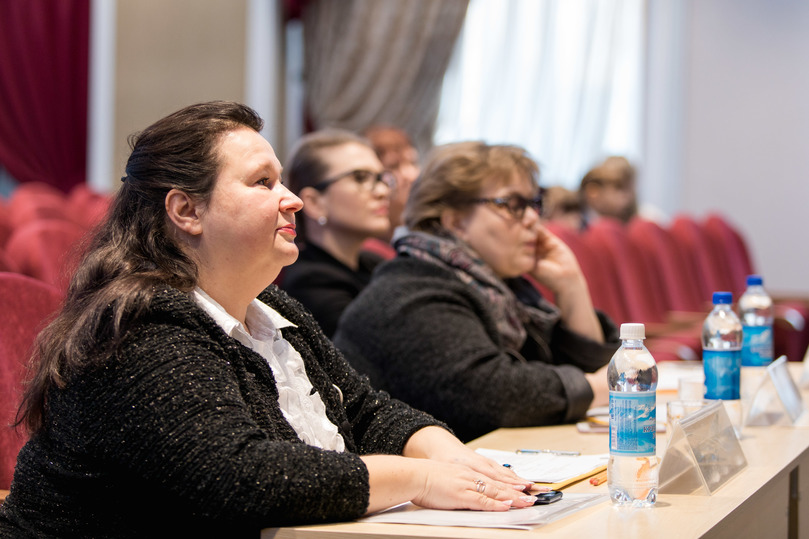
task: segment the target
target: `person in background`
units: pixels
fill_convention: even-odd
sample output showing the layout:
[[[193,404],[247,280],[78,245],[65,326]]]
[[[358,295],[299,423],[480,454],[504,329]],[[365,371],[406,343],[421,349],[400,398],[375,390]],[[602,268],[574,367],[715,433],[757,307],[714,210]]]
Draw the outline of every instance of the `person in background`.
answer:
[[[429,508],[497,510],[530,506],[536,498],[522,493],[531,484],[468,448],[431,417],[372,389],[346,362],[302,306],[271,283],[282,267],[296,260],[296,215],[302,204],[281,182],[281,165],[269,143],[260,135],[262,121],[251,109],[233,102],[212,102],[190,106],[160,120],[135,137],[124,180],[104,223],[97,231],[71,285],[61,312],[39,337],[32,377],[18,416],[30,431],[30,439],[19,454],[10,493],[0,507],[0,536],[63,537],[245,536],[264,527],[351,519],[409,500]]]
[[[543,199],[543,220],[548,223],[554,223],[566,228],[576,231],[581,230],[583,224],[582,219],[582,215],[581,204],[578,193],[565,188],[561,186],[553,186],[543,189],[542,193]]]
[[[370,238],[385,235],[390,227],[389,214],[391,190],[397,185],[394,175],[385,169],[367,140],[346,130],[327,129],[304,135],[292,149],[286,163],[285,177],[291,191],[305,202],[298,229],[301,252],[297,262],[283,271],[279,283],[281,288],[300,301],[314,316],[328,337],[332,336],[342,312],[368,283],[373,269],[384,259],[380,255],[363,249],[363,243]]]
[[[612,155],[586,173],[581,182],[579,190],[584,226],[596,219],[603,217],[613,218],[625,223],[629,221],[637,212],[636,187],[635,182],[636,176],[635,169],[626,158]]]
[[[382,125],[376,125],[367,129],[364,134],[371,143],[384,168],[393,173],[396,178],[396,187],[391,192],[389,217],[391,225],[390,229],[382,239],[389,242],[393,236],[393,231],[403,224],[403,212],[412,186],[419,176],[420,168],[418,152],[405,131],[397,127]]]
[[[536,163],[519,147],[466,142],[437,147],[429,156],[408,200],[404,218],[409,232],[396,240],[397,257],[377,268],[371,282],[344,312],[334,341],[360,372],[365,372],[378,387],[448,423],[462,440],[469,440],[497,428],[555,424],[580,420],[590,406],[607,404],[606,366],[619,343],[615,325],[593,309],[585,279],[571,250],[540,223],[541,202]],[[548,303],[524,277],[526,273],[555,294],[557,307]]]

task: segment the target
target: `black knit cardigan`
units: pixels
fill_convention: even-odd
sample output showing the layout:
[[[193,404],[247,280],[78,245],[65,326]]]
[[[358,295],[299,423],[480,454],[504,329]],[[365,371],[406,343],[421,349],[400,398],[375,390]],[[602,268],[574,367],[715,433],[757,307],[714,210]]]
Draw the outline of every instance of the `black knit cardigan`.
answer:
[[[401,254],[376,268],[371,282],[343,314],[333,340],[359,372],[369,375],[373,385],[447,423],[462,440],[468,441],[500,427],[520,427],[550,425],[576,421],[584,416],[593,399],[593,394],[585,375],[607,364],[620,343],[615,325],[601,313],[597,313],[605,336],[605,343],[597,342],[573,332],[560,322],[545,337],[533,326],[526,325],[527,338],[521,350],[512,350],[505,346],[497,328],[496,314],[483,295],[461,280],[450,268]],[[524,279],[511,279],[507,283],[522,302],[541,308],[540,294]]]
[[[367,378],[357,375],[321,331],[309,312],[273,285],[258,298],[297,326],[282,329],[283,335],[302,356],[308,376],[346,442],[346,452],[325,451],[302,443],[281,413],[272,371],[262,357],[228,335],[185,294],[172,288],[161,289],[147,311],[137,316],[118,351],[93,367],[74,374],[63,389],[51,392],[45,424],[20,451],[9,497],[0,508],[0,536],[83,537],[191,535],[256,536],[262,527],[352,519],[365,513],[369,496],[368,472],[358,455],[370,453],[400,454],[408,438],[420,428],[441,423],[370,387]]]

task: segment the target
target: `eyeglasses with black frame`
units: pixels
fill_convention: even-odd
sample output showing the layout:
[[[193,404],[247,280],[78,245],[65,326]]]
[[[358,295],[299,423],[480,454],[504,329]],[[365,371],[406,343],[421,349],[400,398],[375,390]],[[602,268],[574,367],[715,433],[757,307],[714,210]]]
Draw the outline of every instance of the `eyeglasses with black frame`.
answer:
[[[336,182],[351,175],[360,188],[366,191],[372,191],[378,182],[381,182],[392,190],[396,185],[396,179],[392,172],[388,171],[384,171],[376,173],[369,170],[359,169],[348,171],[323,180],[311,186],[318,191],[323,191]]]
[[[487,203],[506,210],[517,220],[520,221],[524,218],[526,208],[530,206],[541,216],[543,205],[543,195],[541,191],[533,198],[529,199],[517,194],[513,194],[504,197],[486,198],[477,198],[470,201],[471,203],[480,204]]]

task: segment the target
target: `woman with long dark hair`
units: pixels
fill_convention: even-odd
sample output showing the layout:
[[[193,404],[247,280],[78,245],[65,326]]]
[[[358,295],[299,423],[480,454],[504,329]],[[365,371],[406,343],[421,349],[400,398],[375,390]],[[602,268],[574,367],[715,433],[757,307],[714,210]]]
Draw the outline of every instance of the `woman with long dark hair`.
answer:
[[[190,106],[162,119],[135,137],[120,191],[70,284],[63,310],[39,337],[32,377],[19,412],[31,436],[19,455],[9,496],[0,507],[0,536],[233,536],[271,526],[350,519],[408,500],[428,507],[500,510],[531,505],[533,498],[521,492],[530,484],[465,447],[436,420],[376,391],[348,365],[303,307],[269,283],[297,257],[295,217],[302,202],[280,182],[281,165],[260,131],[262,122],[252,110],[236,103],[214,102]]]

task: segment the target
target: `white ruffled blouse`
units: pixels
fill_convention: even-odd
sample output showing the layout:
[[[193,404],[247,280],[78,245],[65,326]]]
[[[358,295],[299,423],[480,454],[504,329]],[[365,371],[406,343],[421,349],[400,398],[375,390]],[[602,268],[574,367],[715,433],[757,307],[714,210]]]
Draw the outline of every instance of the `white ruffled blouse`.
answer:
[[[284,416],[303,442],[324,449],[344,451],[345,443],[336,426],[327,417],[324,404],[318,392],[312,392],[313,387],[305,371],[303,360],[298,352],[282,337],[281,329],[285,327],[296,327],[273,309],[256,299],[247,307],[246,322],[248,329],[201,289],[197,287],[192,293],[192,297],[200,307],[208,313],[227,334],[261,355],[267,362],[274,375],[279,394],[279,406]]]

